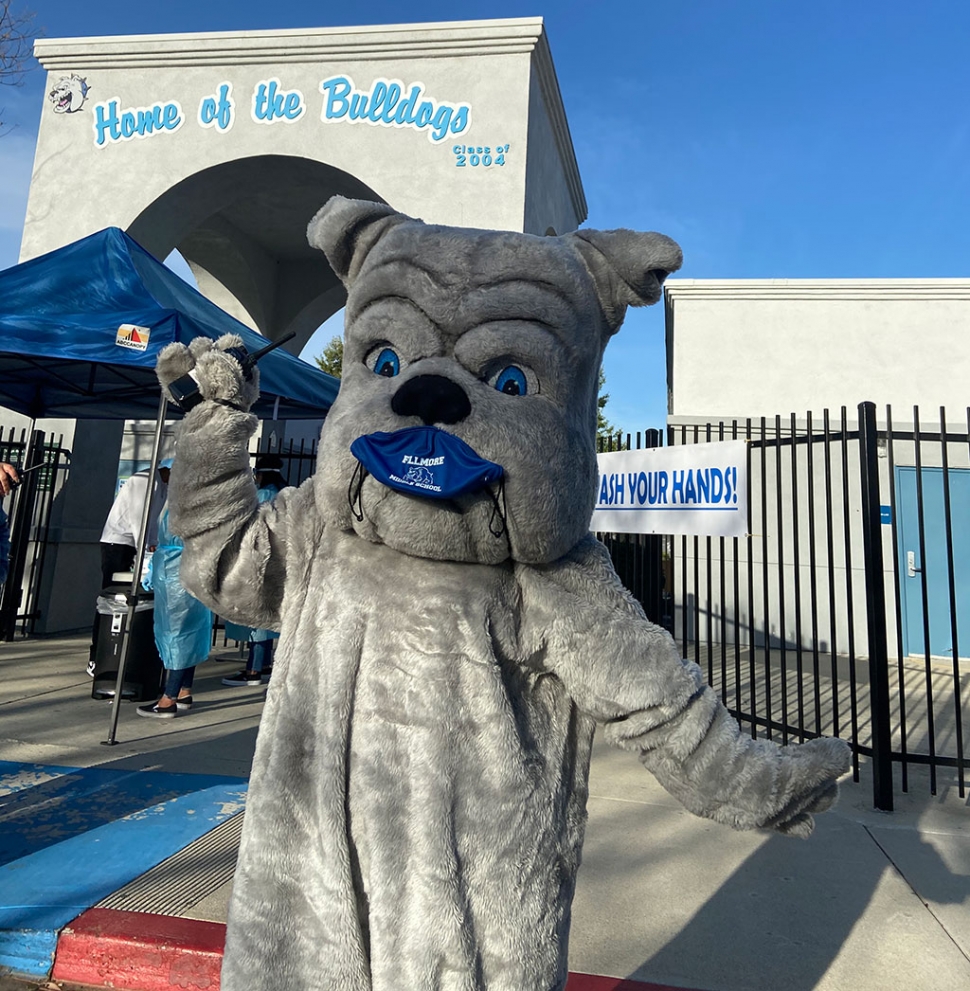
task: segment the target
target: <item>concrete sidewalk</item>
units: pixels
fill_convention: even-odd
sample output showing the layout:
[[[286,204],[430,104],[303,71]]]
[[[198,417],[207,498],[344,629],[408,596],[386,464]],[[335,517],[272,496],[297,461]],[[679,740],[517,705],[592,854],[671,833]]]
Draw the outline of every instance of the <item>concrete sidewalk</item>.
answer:
[[[909,795],[897,793],[895,814],[872,812],[870,781],[844,782],[840,807],[820,818],[810,841],[735,832],[688,815],[630,755],[596,745],[590,785],[589,823],[572,924],[570,970],[576,974],[629,979],[630,983],[573,976],[569,991],[618,991],[638,984],[715,991],[963,991],[970,986],[970,802],[958,796],[954,777],[941,770],[938,796],[930,796],[926,775],[911,767]],[[0,644],[0,762],[0,853],[0,965],[37,977],[55,951],[66,961],[73,938],[89,959],[107,917],[149,912],[169,940],[184,932],[198,934],[197,964],[217,944],[227,906],[246,783],[263,697],[261,689],[223,688],[219,679],[235,667],[212,659],[198,670],[195,710],[168,722],[139,719],[130,703],[122,706],[116,746],[105,748],[110,705],[92,700],[85,671],[86,637]],[[96,905],[98,925],[71,922]],[[175,986],[204,986],[203,980],[180,975]],[[115,986],[142,987],[108,974]]]

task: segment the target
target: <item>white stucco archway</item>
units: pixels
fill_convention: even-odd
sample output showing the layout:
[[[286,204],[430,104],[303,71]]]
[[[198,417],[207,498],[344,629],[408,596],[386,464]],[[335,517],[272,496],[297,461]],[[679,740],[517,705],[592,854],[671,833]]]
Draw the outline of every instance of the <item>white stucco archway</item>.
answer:
[[[307,222],[332,193],[384,200],[403,212],[432,222],[543,233],[575,229],[586,217],[586,204],[541,18],[309,30],[38,40],[34,51],[48,72],[48,98],[42,115],[21,252],[22,261],[113,224],[124,229],[159,258],[178,248],[194,269],[201,291],[271,338],[296,329],[290,349],[297,353],[313,328],[342,303],[335,281],[304,241]]]
[[[355,177],[318,161],[290,156],[260,155],[211,166],[179,181],[146,207],[132,222],[127,233],[160,259],[176,248],[190,266],[202,293],[273,341],[290,332],[297,334],[289,349],[298,354],[316,328],[343,305],[346,293],[321,253],[308,245],[306,238],[307,221],[333,195],[380,200],[378,194]]]
[[[275,31],[37,40],[34,53],[48,73],[20,255],[24,261],[110,226],[120,227],[160,259],[176,248],[189,262],[202,293],[273,340],[295,330],[287,349],[298,355],[314,330],[344,304],[344,291],[321,254],[306,244],[306,225],[333,193],[385,201],[404,213],[435,223],[544,233],[573,231],[586,218],[586,204],[542,18],[520,19]],[[98,536],[110,503],[89,487],[88,503],[68,506],[50,547],[72,566],[49,569],[54,580],[45,601],[64,604],[57,617],[44,611],[43,632],[74,628],[89,622],[90,607],[76,576],[96,573]],[[118,464],[120,424],[79,421],[72,434],[72,470],[93,478]]]

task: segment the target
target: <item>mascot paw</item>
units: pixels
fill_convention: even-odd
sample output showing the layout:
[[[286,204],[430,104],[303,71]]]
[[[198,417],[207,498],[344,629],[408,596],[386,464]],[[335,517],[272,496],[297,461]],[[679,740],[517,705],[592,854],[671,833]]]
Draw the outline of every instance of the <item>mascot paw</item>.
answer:
[[[178,343],[169,344],[161,351],[156,366],[156,374],[167,395],[172,398],[168,387],[179,378],[189,374],[197,382],[202,398],[227,404],[247,412],[259,395],[259,373],[257,368],[251,369],[249,379],[244,374],[239,360],[228,351],[235,348],[244,349],[243,341],[237,335],[227,334],[214,341],[204,337],[194,338],[188,347]]]
[[[791,776],[789,784],[789,800],[782,811],[765,825],[783,834],[805,838],[810,835],[814,827],[813,813],[824,812],[836,803],[838,796],[837,779],[849,770],[851,763],[851,750],[843,741],[832,738],[821,738],[799,745],[786,747],[785,751],[791,762]]]

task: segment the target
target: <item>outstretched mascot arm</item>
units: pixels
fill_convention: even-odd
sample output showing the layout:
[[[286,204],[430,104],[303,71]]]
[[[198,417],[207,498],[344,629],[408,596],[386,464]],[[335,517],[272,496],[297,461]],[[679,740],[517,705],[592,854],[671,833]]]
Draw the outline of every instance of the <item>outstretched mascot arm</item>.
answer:
[[[312,498],[312,486],[284,490],[271,502],[259,504],[247,448],[259,421],[247,411],[258,396],[258,369],[250,382],[244,379],[239,363],[223,351],[243,343],[234,335],[226,335],[215,342],[199,337],[188,347],[171,343],[160,354],[156,371],[163,388],[192,370],[205,400],[185,415],[180,429],[177,458],[173,468],[169,493],[172,528],[185,542],[179,578],[190,592],[226,618],[254,627],[278,630],[287,559],[287,532],[292,502]]]
[[[590,535],[561,560],[545,567],[522,567],[517,570],[523,598],[523,636],[543,667],[558,676],[577,705],[604,725],[609,743],[638,752],[641,760],[665,788],[691,812],[740,829],[767,827],[792,835],[807,836],[813,828],[812,813],[830,808],[837,796],[837,778],[849,768],[849,749],[842,741],[827,738],[787,747],[745,736],[704,679],[699,666],[681,658],[670,634],[646,620],[641,608],[619,582],[605,548]]]

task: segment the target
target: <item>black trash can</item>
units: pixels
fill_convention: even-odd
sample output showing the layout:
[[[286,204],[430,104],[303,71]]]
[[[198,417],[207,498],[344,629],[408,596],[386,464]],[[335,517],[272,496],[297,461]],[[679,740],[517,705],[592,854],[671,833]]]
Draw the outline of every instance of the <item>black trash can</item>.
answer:
[[[140,592],[137,598],[131,631],[127,661],[122,689],[122,699],[141,702],[155,700],[159,694],[164,670],[154,639],[154,598],[152,592]],[[96,699],[114,698],[123,641],[128,620],[127,596],[131,586],[110,586],[102,590],[97,600],[97,622],[94,646],[94,669],[92,697]]]

